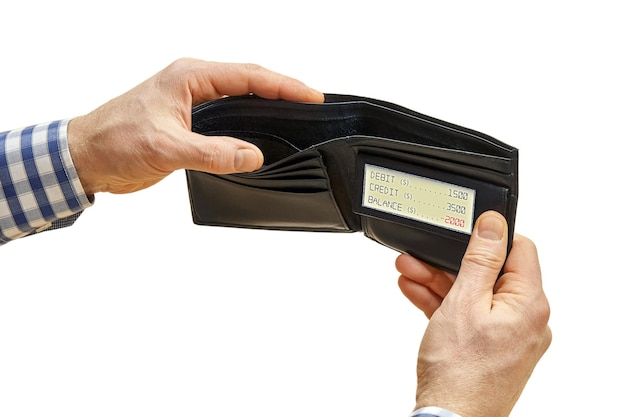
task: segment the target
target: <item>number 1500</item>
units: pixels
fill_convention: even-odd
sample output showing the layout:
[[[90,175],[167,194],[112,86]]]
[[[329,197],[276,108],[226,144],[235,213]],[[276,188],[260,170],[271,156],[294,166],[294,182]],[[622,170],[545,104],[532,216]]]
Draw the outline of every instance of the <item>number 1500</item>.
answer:
[[[468,200],[469,196],[469,193],[465,191],[457,190],[453,189],[449,189],[449,193],[448,196],[454,198],[464,200]]]

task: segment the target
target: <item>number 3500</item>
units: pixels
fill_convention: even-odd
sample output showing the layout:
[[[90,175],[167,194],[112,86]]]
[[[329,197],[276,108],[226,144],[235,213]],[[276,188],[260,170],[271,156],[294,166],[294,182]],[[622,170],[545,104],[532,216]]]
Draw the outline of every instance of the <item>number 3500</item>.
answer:
[[[465,214],[466,212],[466,207],[462,205],[448,202],[447,205],[447,211],[450,211],[461,214]]]

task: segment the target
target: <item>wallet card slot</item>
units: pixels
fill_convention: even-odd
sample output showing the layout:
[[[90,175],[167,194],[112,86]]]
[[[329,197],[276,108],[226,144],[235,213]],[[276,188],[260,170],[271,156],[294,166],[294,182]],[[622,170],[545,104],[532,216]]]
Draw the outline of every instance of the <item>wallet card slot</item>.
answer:
[[[193,216],[195,224],[288,230],[312,230],[348,232],[352,231],[347,225],[336,203],[325,166],[320,153],[315,148],[293,154],[253,172],[223,175],[218,175],[196,171],[186,171]]]
[[[286,184],[280,189],[265,188],[246,184],[235,183],[222,176],[188,170],[187,175],[194,223],[201,225],[222,226],[284,230],[298,230],[350,232],[336,205],[332,191],[321,187],[316,190],[290,190],[290,185]]]
[[[254,175],[275,173],[288,172],[303,170],[318,169],[322,166],[319,160],[319,152],[316,150],[310,150],[306,151],[301,151],[295,154],[283,158],[275,162],[264,164],[263,167],[258,170],[253,172]]]
[[[325,176],[321,175],[320,170],[316,168],[312,168],[310,169],[304,169],[300,170],[288,171],[284,170],[280,172],[259,172],[255,175],[256,174],[237,174],[242,178],[259,179],[280,181],[281,180],[304,179],[304,180],[325,179]]]
[[[289,156],[278,162],[264,167],[259,170],[247,173],[241,173],[228,175],[224,175],[223,178],[228,181],[261,189],[270,189],[278,191],[283,190],[288,190],[306,193],[325,191],[330,189],[327,174],[320,155],[318,151],[312,149]]]
[[[328,189],[328,182],[324,179],[315,178],[311,179],[305,178],[300,178],[284,180],[269,179],[263,178],[243,178],[233,175],[222,177],[225,181],[253,188],[277,191],[287,191],[303,193],[310,193],[323,192]]]

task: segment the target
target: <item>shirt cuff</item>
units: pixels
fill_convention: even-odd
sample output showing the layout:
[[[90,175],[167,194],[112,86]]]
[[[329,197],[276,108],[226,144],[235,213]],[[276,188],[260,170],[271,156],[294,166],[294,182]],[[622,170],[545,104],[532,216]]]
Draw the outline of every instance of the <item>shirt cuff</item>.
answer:
[[[31,126],[21,129],[0,133],[0,245],[9,241],[48,229],[58,228],[73,222],[63,222],[63,219],[74,219],[84,210],[94,203],[86,194],[81,184],[69,151],[67,136],[68,119]]]
[[[434,407],[428,406],[430,407],[423,407],[414,411],[409,417],[462,417],[459,415],[444,409],[438,407]]]

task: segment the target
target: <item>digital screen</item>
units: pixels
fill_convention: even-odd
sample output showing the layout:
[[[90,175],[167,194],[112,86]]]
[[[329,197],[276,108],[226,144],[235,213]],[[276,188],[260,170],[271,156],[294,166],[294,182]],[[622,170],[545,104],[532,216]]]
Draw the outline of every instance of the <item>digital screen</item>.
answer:
[[[370,164],[364,164],[363,192],[362,205],[367,208],[441,227],[447,229],[468,234],[472,232],[476,192],[475,190],[457,185]]]

